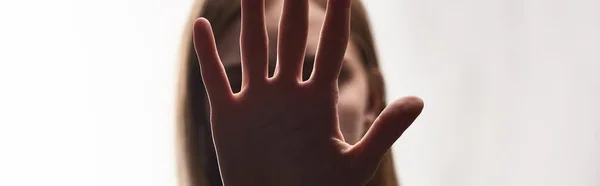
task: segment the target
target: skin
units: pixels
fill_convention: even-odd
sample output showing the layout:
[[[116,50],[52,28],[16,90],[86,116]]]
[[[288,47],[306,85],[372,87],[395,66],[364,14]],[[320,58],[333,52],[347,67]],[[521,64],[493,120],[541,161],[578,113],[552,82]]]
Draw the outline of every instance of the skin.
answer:
[[[308,9],[313,6],[306,1],[288,0],[284,2],[283,10],[275,8],[277,3],[271,4],[265,12],[264,0],[243,0],[239,53],[228,48],[234,48],[228,41],[224,41],[218,52],[208,20],[202,18],[197,20],[194,26],[194,42],[209,100],[212,133],[224,185],[364,185],[373,175],[383,156],[420,113],[424,103],[417,97],[405,97],[392,102],[377,118],[361,140],[359,131],[366,119],[359,117],[368,112],[366,80],[356,48],[349,40],[350,0],[330,0],[325,13],[316,8]],[[234,69],[236,64],[241,64],[241,91],[233,94],[225,69]],[[313,74],[304,73],[306,81],[302,81],[302,67],[312,63],[312,59],[305,63],[305,56],[315,56]],[[276,54],[276,69],[273,78],[268,78],[269,57]],[[276,52],[269,52],[275,44],[268,44],[269,36],[277,39]],[[344,139],[340,126],[349,140]],[[273,19],[279,15],[281,11],[281,20]],[[324,27],[319,27],[319,21],[324,22]],[[281,23],[277,31],[277,22]]]
[[[370,95],[368,88],[367,73],[356,45],[350,41],[345,52],[343,65],[338,83],[339,87],[338,113],[340,121],[340,126],[343,136],[348,143],[353,144],[358,142],[374,118],[368,121],[366,116],[375,115],[378,108],[372,106],[369,108],[369,101],[378,102],[382,99],[381,94],[376,94]],[[217,44],[218,51],[228,76],[231,85],[234,92],[238,92],[242,82],[241,74],[240,36],[241,22],[236,20],[227,33],[223,37],[223,41]],[[311,75],[314,59],[318,45],[320,32],[325,16],[326,10],[314,3],[309,3],[307,42],[302,75],[304,81]],[[269,68],[271,72],[276,68],[278,32],[280,19],[283,9],[284,0],[272,0],[266,5],[265,12],[265,20],[269,41]],[[375,96],[374,100],[369,100],[369,96]]]

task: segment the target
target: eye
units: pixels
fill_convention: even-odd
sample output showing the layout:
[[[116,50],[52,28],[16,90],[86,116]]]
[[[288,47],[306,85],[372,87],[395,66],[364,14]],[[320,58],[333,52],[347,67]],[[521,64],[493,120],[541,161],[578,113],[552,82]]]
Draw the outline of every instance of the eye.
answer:
[[[338,82],[339,85],[345,84],[347,82],[351,79],[351,71],[345,61],[343,65],[339,75]]]
[[[311,75],[313,70],[314,60],[314,56],[306,56],[303,65],[302,76],[302,80],[305,81],[309,79]]]
[[[315,57],[313,56],[306,56],[303,64],[302,79],[304,81],[308,80],[311,76],[314,64],[314,61]],[[346,61],[345,60],[340,73],[338,80],[338,83],[340,86],[345,83],[350,79],[351,75],[351,73]]]
[[[238,64],[226,67],[226,71],[230,86],[233,92],[236,93],[240,92],[242,83],[242,71],[241,66],[238,62]]]

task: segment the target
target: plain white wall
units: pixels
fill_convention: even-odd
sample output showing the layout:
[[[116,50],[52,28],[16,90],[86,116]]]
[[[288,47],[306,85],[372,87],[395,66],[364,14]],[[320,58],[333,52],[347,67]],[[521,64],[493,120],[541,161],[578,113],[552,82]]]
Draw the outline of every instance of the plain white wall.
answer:
[[[174,148],[174,116],[177,66],[176,61],[184,25],[192,1],[142,0],[105,0],[101,1],[57,0],[52,1],[34,0],[30,1],[0,1],[0,185],[13,186],[54,185],[79,186],[83,185],[114,186],[146,185],[171,186],[176,184]]]
[[[600,184],[598,141],[600,118],[600,46],[600,1],[476,0],[443,1],[439,0],[409,0],[395,1],[371,0],[366,3],[370,11],[381,54],[383,70],[388,84],[389,99],[409,94],[422,96],[426,104],[423,114],[394,147],[400,179],[404,185],[487,186],[532,186],[560,186],[565,185],[594,186]]]
[[[597,72],[600,67],[600,27],[599,2],[579,0],[564,1],[466,0],[448,2],[436,0],[368,0],[388,88],[389,100],[406,95],[419,95],[425,99],[426,107],[421,118],[405,134],[394,148],[400,178],[405,186],[558,185],[598,186],[598,126],[600,122],[600,78]],[[58,0],[50,1],[33,0],[29,1],[0,1],[0,185],[124,185],[171,186],[175,184],[174,161],[174,112],[178,46],[192,0],[108,0],[100,1]]]

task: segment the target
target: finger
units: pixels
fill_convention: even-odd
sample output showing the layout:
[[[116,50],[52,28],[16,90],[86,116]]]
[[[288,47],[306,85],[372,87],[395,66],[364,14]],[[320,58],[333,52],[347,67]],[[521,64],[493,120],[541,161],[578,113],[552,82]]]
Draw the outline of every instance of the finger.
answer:
[[[423,102],[420,98],[414,97],[406,97],[395,101],[384,109],[384,110],[375,121],[363,138],[357,144],[353,146],[350,152],[360,159],[359,161],[372,165],[378,165],[381,159],[394,143],[413,122],[421,112],[423,108]]]
[[[350,22],[350,12],[351,0],[329,0],[327,7],[325,21],[321,33],[313,74],[315,81],[323,83],[333,83],[337,81],[342,64],[349,38]]]
[[[297,81],[301,81],[302,65],[306,49],[307,38],[308,34],[308,0],[285,0],[279,27],[278,52],[277,77]]]
[[[242,89],[248,85],[248,84],[261,83],[265,82],[267,78],[268,46],[268,41],[265,21],[264,12],[264,6],[265,8],[264,0],[242,0],[242,10],[241,37],[240,41],[242,61],[242,70],[243,74],[242,83]]]
[[[209,22],[205,18],[201,18],[195,21],[193,36],[194,45],[199,61],[202,78],[205,85],[208,96],[212,104],[213,101],[220,102],[227,101],[233,95],[226,75],[222,64],[218,55],[212,30]]]

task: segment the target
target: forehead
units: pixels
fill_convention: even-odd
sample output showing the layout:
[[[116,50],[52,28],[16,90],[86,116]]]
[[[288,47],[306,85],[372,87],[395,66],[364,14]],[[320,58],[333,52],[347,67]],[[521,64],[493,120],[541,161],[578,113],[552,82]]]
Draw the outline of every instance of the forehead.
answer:
[[[316,46],[318,42],[320,33],[324,20],[326,11],[325,8],[312,1],[309,1],[308,39],[307,52],[312,52],[311,48]],[[276,0],[271,2],[266,9],[265,15],[266,14],[265,19],[268,33],[271,40],[276,40],[278,32],[279,23],[283,8],[283,0]]]
[[[239,47],[239,43],[241,24],[239,17],[230,27],[217,44],[220,56],[225,65],[239,61],[240,57]],[[278,32],[280,18],[283,8],[283,0],[272,0],[267,3],[265,10],[265,19],[269,40],[270,53],[271,57],[276,56],[276,52]],[[317,47],[321,29],[325,16],[325,8],[318,4],[311,1],[309,1],[309,22],[307,46],[307,55],[314,55]]]

